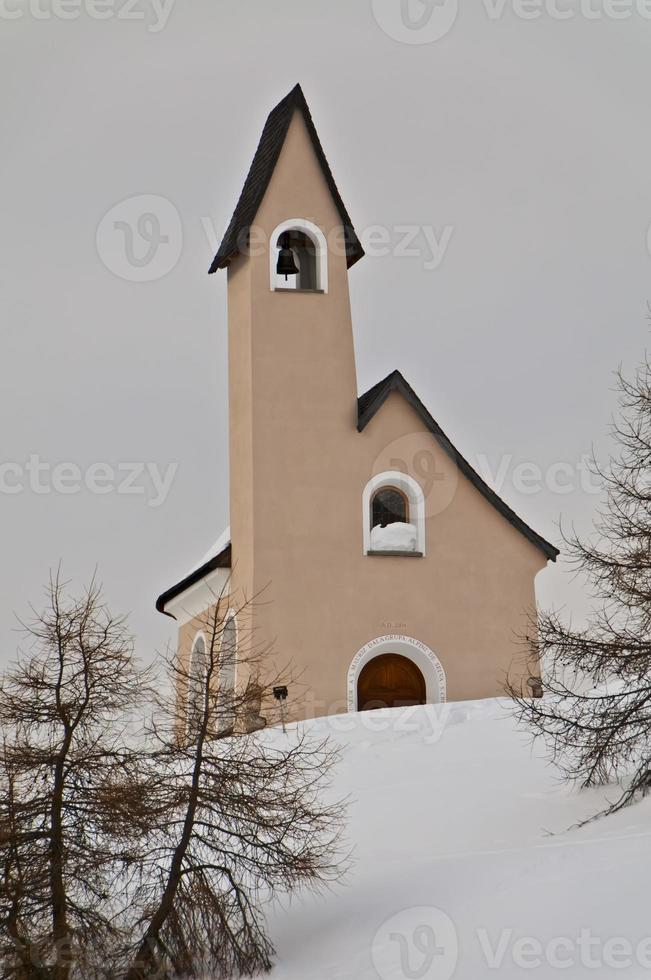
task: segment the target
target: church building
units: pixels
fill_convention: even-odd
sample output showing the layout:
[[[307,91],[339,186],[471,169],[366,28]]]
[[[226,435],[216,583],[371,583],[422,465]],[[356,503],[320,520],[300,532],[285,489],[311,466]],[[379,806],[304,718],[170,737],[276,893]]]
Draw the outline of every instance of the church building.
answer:
[[[515,664],[523,690],[541,694],[539,664],[523,657],[521,636],[530,631],[536,607],[534,579],[559,551],[530,527],[487,485],[445,433],[397,369],[363,394],[358,394],[349,293],[349,273],[365,254],[332,174],[302,90],[298,85],[270,114],[234,214],[209,272],[227,271],[228,287],[230,526],[202,563],[158,598],[157,610],[177,620],[179,656],[188,665],[201,663],[205,615],[225,588],[235,611],[245,597],[264,596],[251,610],[257,642],[272,644],[278,664],[291,664],[295,682],[288,683],[287,716],[295,719],[374,708],[501,696]],[[238,617],[231,610],[222,635],[236,653],[223,684],[237,685]]]

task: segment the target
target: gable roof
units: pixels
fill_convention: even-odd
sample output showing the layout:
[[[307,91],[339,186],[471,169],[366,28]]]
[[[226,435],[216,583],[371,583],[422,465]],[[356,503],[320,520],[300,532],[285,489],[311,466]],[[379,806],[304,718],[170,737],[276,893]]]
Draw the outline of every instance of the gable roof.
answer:
[[[166,612],[165,607],[172,600],[183,593],[193,585],[199,582],[209,574],[217,569],[224,568],[231,568],[232,562],[232,549],[230,539],[223,549],[190,573],[180,581],[158,597],[156,604],[157,611],[173,618],[172,614]]]
[[[339,193],[320,141],[301,87],[297,85],[270,113],[235,211],[209,271],[210,275],[227,266],[233,257],[237,255],[257,214],[279,158],[295,109],[302,114],[318,161],[341,219],[344,230],[347,261],[349,268],[364,255],[364,250],[355,232],[350,218]]]
[[[395,370],[358,398],[358,431],[362,432],[379,410],[392,392],[397,392],[405,398],[440,445],[467,478],[508,522],[544,553],[549,560],[556,561],[560,551],[531,528],[492,490],[453,445],[400,372]],[[213,571],[232,567],[232,549],[228,527],[217,541],[202,563],[177,583],[159,596],[156,602],[156,610],[175,619],[165,608],[168,603],[202,580]]]
[[[515,528],[544,553],[548,559],[555,562],[560,553],[558,549],[547,541],[524,522],[485,482],[462,455],[457,450],[399,371],[395,370],[385,378],[370,389],[358,399],[358,431],[362,432],[384,403],[391,392],[399,392],[416,412],[426,427],[468,480],[473,484],[493,507]]]

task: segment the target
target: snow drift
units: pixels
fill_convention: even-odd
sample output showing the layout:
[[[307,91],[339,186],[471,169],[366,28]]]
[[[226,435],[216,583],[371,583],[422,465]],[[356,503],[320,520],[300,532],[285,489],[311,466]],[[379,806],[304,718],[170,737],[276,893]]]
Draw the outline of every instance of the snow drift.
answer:
[[[349,836],[354,848],[354,867],[347,881],[324,897],[304,896],[270,910],[269,923],[279,957],[273,980],[397,980],[416,977],[425,980],[538,977],[651,977],[651,919],[648,902],[648,869],[651,865],[651,800],[578,830],[571,828],[617,794],[616,788],[581,792],[563,785],[538,749],[532,752],[527,734],[516,729],[507,701],[487,701],[378,711],[317,720],[307,724],[319,738],[329,732],[344,752],[332,788],[333,795],[351,795]]]

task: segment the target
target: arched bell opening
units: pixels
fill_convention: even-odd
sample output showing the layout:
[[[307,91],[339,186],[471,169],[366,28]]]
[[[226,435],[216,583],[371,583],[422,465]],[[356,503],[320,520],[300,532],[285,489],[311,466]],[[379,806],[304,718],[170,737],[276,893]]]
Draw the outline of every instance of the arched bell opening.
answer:
[[[271,288],[275,291],[327,292],[327,245],[324,235],[318,227],[302,219],[291,219],[281,224],[274,232],[271,241],[270,264]]]

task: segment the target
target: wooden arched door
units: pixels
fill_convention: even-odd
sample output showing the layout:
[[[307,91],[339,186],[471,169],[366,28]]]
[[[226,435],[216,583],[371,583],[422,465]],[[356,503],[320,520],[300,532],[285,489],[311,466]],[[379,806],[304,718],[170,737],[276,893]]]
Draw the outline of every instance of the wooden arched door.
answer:
[[[358,678],[357,691],[358,710],[362,711],[388,707],[400,707],[426,704],[426,685],[423,675],[417,666],[408,658],[395,654],[384,654],[375,658],[365,665]]]

